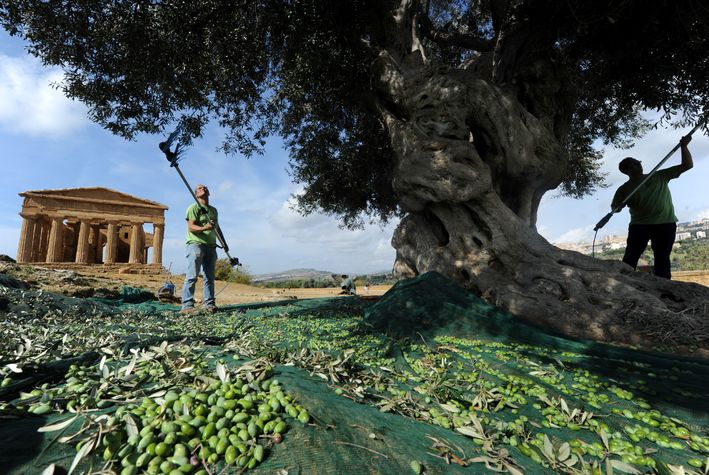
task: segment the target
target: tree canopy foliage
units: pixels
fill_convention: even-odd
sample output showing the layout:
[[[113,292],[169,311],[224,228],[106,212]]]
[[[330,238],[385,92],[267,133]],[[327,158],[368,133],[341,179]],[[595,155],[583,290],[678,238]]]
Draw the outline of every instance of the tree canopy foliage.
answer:
[[[0,21],[5,29],[28,40],[30,53],[66,71],[62,87],[66,94],[87,104],[92,119],[114,133],[130,139],[142,132],[163,133],[182,119],[191,138],[198,137],[208,121],[216,120],[225,130],[224,151],[251,155],[258,153],[269,133],[283,136],[290,151],[293,179],[306,187],[298,202],[303,212],[320,210],[340,216],[348,226],[358,225],[367,216],[387,220],[401,211],[391,182],[395,165],[389,136],[380,114],[383,107],[397,114],[397,106],[376,86],[377,61],[383,52],[402,47],[393,40],[387,21],[400,10],[415,10],[414,35],[426,61],[443,69],[467,68],[516,97],[534,116],[550,118],[547,123],[568,156],[561,192],[581,197],[602,183],[594,140],[623,144],[643,133],[649,125],[638,116],[643,109],[657,110],[681,126],[699,120],[709,101],[709,6],[702,0],[625,0],[621,1],[553,0],[353,0],[256,0],[80,1],[0,0]]]

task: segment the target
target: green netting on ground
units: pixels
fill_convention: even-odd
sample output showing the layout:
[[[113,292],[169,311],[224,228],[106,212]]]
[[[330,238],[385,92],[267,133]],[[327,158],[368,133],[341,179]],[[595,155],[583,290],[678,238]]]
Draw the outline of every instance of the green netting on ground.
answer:
[[[8,473],[39,473],[52,462],[66,470],[71,465],[78,440],[95,438],[100,446],[81,460],[76,472],[118,471],[137,465],[140,449],[128,443],[130,417],[137,430],[154,431],[155,443],[168,439],[162,423],[178,420],[172,456],[163,469],[177,470],[181,452],[174,448],[183,443],[196,465],[183,464],[184,473],[195,473],[201,468],[200,453],[212,473],[238,473],[251,463],[253,473],[315,473],[380,474],[425,473],[481,473],[492,469],[528,473],[674,473],[704,473],[709,451],[709,363],[566,339],[523,324],[434,273],[399,283],[376,304],[353,298],[313,299],[230,306],[215,314],[180,316],[175,306],[145,302],[136,305],[92,299],[83,300],[1,286],[3,306],[2,335],[3,386],[0,397],[0,440],[10,441],[0,460]],[[202,437],[209,417],[221,424],[235,464],[224,467],[226,453],[210,455],[211,437]],[[70,426],[51,432],[37,432],[37,428],[74,417],[74,411],[80,415]],[[111,444],[130,455],[103,454]],[[67,444],[52,440],[82,431]],[[147,463],[135,471],[161,472]],[[253,408],[241,407],[247,397],[254,399]],[[279,436],[274,435],[275,422],[284,423]],[[254,464],[258,445],[265,454]],[[224,411],[235,404],[234,415]]]

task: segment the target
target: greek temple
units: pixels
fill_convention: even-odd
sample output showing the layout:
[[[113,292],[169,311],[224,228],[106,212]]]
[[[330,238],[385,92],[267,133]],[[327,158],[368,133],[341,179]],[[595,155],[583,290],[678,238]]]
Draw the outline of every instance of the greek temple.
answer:
[[[22,225],[16,262],[53,264],[68,263],[81,265],[102,264],[106,265],[119,264],[162,266],[162,254],[166,205],[103,187],[88,187],[48,190],[26,191],[18,194],[24,198],[21,213]],[[146,232],[143,226],[152,224],[152,233]]]

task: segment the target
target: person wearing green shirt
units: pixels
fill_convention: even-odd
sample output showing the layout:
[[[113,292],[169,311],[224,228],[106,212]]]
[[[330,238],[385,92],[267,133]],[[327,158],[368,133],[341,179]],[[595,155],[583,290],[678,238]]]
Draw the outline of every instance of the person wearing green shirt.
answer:
[[[186,250],[187,264],[187,270],[181,296],[182,300],[182,306],[181,313],[190,313],[195,310],[194,291],[198,276],[202,269],[204,281],[203,294],[203,307],[209,311],[217,311],[214,289],[215,271],[217,257],[216,250],[218,232],[224,244],[225,240],[218,225],[218,213],[216,208],[209,205],[209,190],[205,185],[199,184],[194,191],[197,202],[188,207],[186,212],[187,230]],[[225,244],[224,250],[228,253],[228,248]]]
[[[681,151],[681,164],[657,171],[624,203],[627,197],[646,179],[641,162],[629,156],[619,163],[619,170],[629,177],[628,181],[619,187],[614,196],[611,207],[618,212],[627,204],[631,218],[628,230],[627,243],[623,261],[635,269],[640,257],[650,241],[654,256],[654,275],[671,279],[670,253],[675,240],[677,220],[668,183],[693,167],[693,162],[688,146],[692,135],[683,137],[680,141]]]

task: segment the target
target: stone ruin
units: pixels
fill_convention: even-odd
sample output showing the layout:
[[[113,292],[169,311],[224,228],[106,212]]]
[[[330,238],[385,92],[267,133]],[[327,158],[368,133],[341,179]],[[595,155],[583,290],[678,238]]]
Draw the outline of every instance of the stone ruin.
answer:
[[[162,253],[164,233],[164,213],[168,209],[165,205],[102,187],[89,187],[51,190],[26,191],[18,194],[24,198],[21,212],[22,224],[17,256],[17,263],[39,263],[53,267],[80,267],[98,264],[108,267],[113,266],[162,270]],[[144,232],[143,224],[153,224],[153,233]],[[152,247],[151,263],[148,263],[148,251]]]

